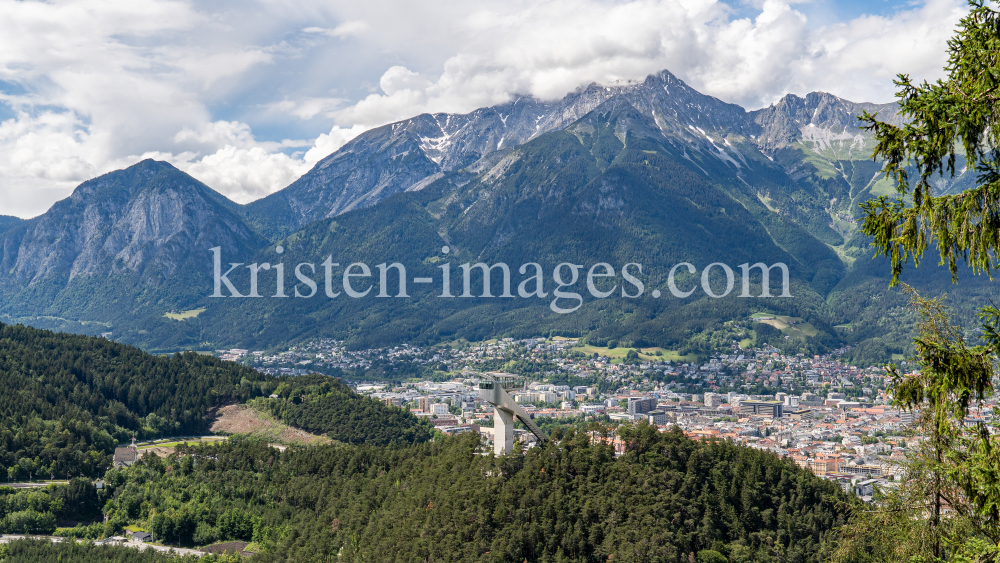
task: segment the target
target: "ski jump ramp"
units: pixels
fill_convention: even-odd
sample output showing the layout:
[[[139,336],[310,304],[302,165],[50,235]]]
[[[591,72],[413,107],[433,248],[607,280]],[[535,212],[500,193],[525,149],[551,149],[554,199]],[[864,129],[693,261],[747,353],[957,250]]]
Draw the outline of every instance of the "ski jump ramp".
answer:
[[[547,439],[543,431],[534,423],[530,417],[513,399],[507,392],[524,388],[524,381],[521,376],[498,372],[480,373],[479,388],[479,397],[493,405],[495,410],[494,423],[494,451],[497,456],[510,453],[512,449],[514,440],[513,435],[514,417],[517,417],[542,443]]]

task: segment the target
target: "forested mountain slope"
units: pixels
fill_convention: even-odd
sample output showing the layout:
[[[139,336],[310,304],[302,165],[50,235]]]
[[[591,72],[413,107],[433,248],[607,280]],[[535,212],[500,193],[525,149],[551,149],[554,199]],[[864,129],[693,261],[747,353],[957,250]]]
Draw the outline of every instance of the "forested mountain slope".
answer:
[[[4,215],[0,215],[0,232],[8,230],[18,225],[24,221],[20,218]]]
[[[328,298],[323,290],[309,299],[204,299],[193,305],[206,310],[197,317],[181,322],[162,320],[151,325],[121,326],[116,338],[171,347],[195,346],[207,337],[254,349],[321,335],[348,339],[354,347],[399,342],[434,342],[451,335],[475,339],[500,335],[532,336],[547,331],[676,347],[692,329],[704,330],[716,323],[746,316],[756,308],[771,307],[821,326],[822,296],[843,276],[844,266],[837,254],[803,227],[770,210],[731,166],[708,155],[697,156],[659,133],[659,125],[621,97],[612,98],[564,130],[544,134],[490,162],[481,163],[464,182],[445,177],[420,190],[395,194],[376,205],[313,224],[254,254],[226,254],[223,262],[286,263],[286,295],[306,287],[291,281],[294,264],[311,262],[315,267],[329,255],[342,265],[332,276],[339,284],[343,267],[352,262],[379,263],[398,260],[407,267],[407,276],[427,276],[440,281],[440,265],[451,262],[452,287],[461,288],[460,265],[464,262],[507,263],[512,269],[511,287],[517,289],[520,264],[539,262],[546,271],[543,294],[552,294],[552,268],[563,261],[589,266],[597,261],[611,263],[617,272],[628,262],[641,263],[645,293],[634,298],[592,299],[580,277],[575,286],[586,303],[571,315],[556,314],[549,298],[437,299],[437,288],[410,284],[410,299]],[[672,265],[684,261],[699,264],[788,263],[793,300],[737,298],[738,291],[719,301],[701,292],[689,299],[673,299],[665,280]],[[277,275],[272,269],[257,274],[260,290],[273,295]],[[239,267],[227,278],[246,293],[251,274]],[[826,330],[810,344],[817,350],[837,343],[833,330]],[[774,168],[760,163],[760,171],[746,174],[765,184]],[[688,286],[699,278],[682,271],[678,279]],[[474,295],[481,295],[481,279],[475,279]],[[704,170],[714,171],[717,181],[704,177]],[[452,249],[447,257],[440,254],[444,243]],[[759,295],[759,277],[750,282]],[[666,298],[650,297],[654,288]]]
[[[165,542],[204,543],[222,539],[254,540],[264,551],[254,557],[262,561],[387,561],[426,561],[430,560],[519,562],[526,561],[643,561],[684,562],[713,550],[732,562],[823,561],[825,538],[843,519],[849,500],[839,487],[769,453],[722,443],[692,442],[678,431],[663,433],[643,424],[625,435],[629,452],[617,459],[609,445],[593,445],[588,434],[571,432],[524,454],[499,458],[478,454],[478,436],[456,437],[410,448],[318,447],[278,452],[259,443],[241,442],[188,450],[189,455],[167,460],[158,459],[107,475],[115,499],[109,506],[109,527],[148,522],[152,509],[156,509],[155,533]]]
[[[413,415],[403,409],[389,408],[381,401],[365,396],[359,396],[349,387],[337,380],[323,375],[303,375],[291,378],[283,378],[275,390],[276,398],[262,398],[252,402],[255,408],[272,414],[289,425],[317,434],[325,435],[340,442],[357,445],[361,444],[378,445],[421,443],[432,438],[429,424],[415,424]]]
[[[205,433],[210,425],[207,416],[213,406],[267,396],[289,379],[265,375],[246,367],[190,352],[167,357],[150,355],[138,349],[100,338],[54,333],[33,328],[0,324],[0,479],[63,478],[80,475],[99,477],[110,464],[115,445],[127,442],[134,433],[139,439]],[[320,430],[336,440],[365,443],[368,429],[378,436],[376,443],[387,443],[386,435],[408,443],[423,441],[430,436],[411,414],[361,397],[330,377],[327,385],[313,381],[337,399],[337,416],[327,416]]]

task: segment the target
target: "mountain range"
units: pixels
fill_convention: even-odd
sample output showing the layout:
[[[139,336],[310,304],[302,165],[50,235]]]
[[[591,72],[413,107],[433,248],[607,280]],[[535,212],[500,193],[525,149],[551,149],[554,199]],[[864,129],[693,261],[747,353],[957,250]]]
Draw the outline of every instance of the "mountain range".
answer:
[[[622,100],[648,119],[662,137],[692,153],[682,152],[688,160],[710,155],[739,169],[747,157],[759,161],[801,141],[815,152],[836,159],[867,159],[872,145],[857,129],[857,116],[863,111],[878,112],[885,121],[896,122],[895,105],[855,104],[824,93],[813,93],[802,99],[790,94],[773,106],[753,112],[699,93],[665,70],[640,82],[629,81],[605,86],[593,84],[558,101],[546,102],[524,97],[508,103],[474,111],[467,115],[425,114],[368,131],[323,160],[291,186],[246,206],[246,216],[267,235],[286,234],[308,223],[372,205],[395,193],[419,190],[438,179],[463,170],[496,153],[505,154],[535,138],[565,128],[611,100]]]
[[[861,201],[895,192],[870,157],[873,141],[857,124],[864,110],[898,124],[897,106],[853,103],[825,93],[786,96],[776,104],[753,112],[699,93],[665,70],[641,81],[593,84],[556,102],[523,97],[464,115],[426,114],[364,132],[286,188],[248,205],[238,205],[165,162],[145,161],[81,184],[71,196],[30,221],[0,217],[0,319],[85,333],[111,333],[113,338],[157,351],[238,346],[268,349],[315,336],[345,338],[354,346],[559,333],[593,340],[679,348],[696,340],[705,345],[751,313],[785,314],[814,328],[774,344],[818,353],[850,343],[867,359],[904,352],[907,324],[897,318],[906,314],[899,293],[887,290],[885,263],[871,259],[866,240],[857,233]],[[622,270],[627,263],[643,264],[641,297],[592,298],[578,279],[580,298],[563,298],[562,304],[580,304],[572,314],[556,313],[554,268],[561,263],[610,265],[617,291],[634,292]],[[537,262],[544,269],[546,297],[442,297],[442,265],[450,264],[452,294],[485,295],[480,276],[464,292],[461,263],[511,265],[512,289],[525,278],[518,266]],[[673,298],[667,276],[673,266],[684,261],[701,270],[718,262],[736,270],[736,290],[719,300],[699,291],[689,298]],[[787,263],[792,298],[741,297],[740,264]],[[212,298],[227,286],[218,283],[213,257],[238,292],[250,293],[248,264],[283,264],[286,290],[279,289],[275,268],[257,272],[260,288],[289,298]],[[371,279],[356,279],[356,286],[373,285],[366,298],[326,297],[339,290],[344,267],[363,262],[373,271]],[[966,316],[990,291],[983,280],[964,280],[955,303]],[[947,288],[949,277],[931,267],[912,272],[906,280],[935,291]],[[402,263],[408,271],[405,291],[391,274],[382,289],[376,264]],[[939,191],[959,191],[972,182],[971,174],[939,181]],[[311,299],[293,297],[311,291],[292,271],[301,262],[316,288]],[[324,286],[324,259],[341,265],[334,275],[338,289]],[[723,269],[717,266],[708,285],[720,294],[726,285]],[[678,285],[698,287],[698,275],[680,271]],[[760,295],[760,275],[750,278],[751,294]],[[374,297],[410,292],[406,299]]]

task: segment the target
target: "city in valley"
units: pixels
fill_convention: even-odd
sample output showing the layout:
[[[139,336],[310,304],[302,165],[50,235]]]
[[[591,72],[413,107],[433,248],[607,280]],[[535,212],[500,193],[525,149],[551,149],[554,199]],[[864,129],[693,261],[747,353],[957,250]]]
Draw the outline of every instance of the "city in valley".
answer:
[[[508,338],[422,347],[409,345],[349,351],[340,340],[315,340],[280,353],[236,349],[216,351],[222,359],[241,362],[273,375],[331,374],[340,376],[358,392],[427,419],[437,430],[447,434],[478,432],[486,442],[493,442],[493,406],[479,399],[477,386],[481,372],[505,372],[523,375],[527,384],[512,396],[543,430],[569,425],[590,431],[593,439],[611,442],[619,456],[627,447],[612,427],[647,422],[666,432],[678,426],[690,438],[727,440],[778,454],[870,502],[876,487],[892,488],[903,471],[899,463],[923,440],[911,428],[916,413],[893,408],[885,390],[889,380],[881,367],[858,368],[839,361],[844,348],[825,355],[785,355],[773,347],[743,348],[734,341],[730,350],[701,360],[656,348],[594,347],[568,337],[517,339]],[[536,445],[533,434],[520,427],[514,433],[525,448]],[[989,404],[972,416],[990,418]]]

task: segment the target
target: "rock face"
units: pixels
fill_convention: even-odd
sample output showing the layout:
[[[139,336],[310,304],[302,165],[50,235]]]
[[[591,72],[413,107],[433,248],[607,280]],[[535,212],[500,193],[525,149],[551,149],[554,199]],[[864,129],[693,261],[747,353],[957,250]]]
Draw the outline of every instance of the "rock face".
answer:
[[[420,189],[445,175],[521,145],[545,133],[564,128],[613,98],[619,98],[656,123],[661,135],[687,145],[691,152],[708,152],[720,160],[735,163],[745,161],[747,149],[768,154],[799,141],[812,142],[819,151],[835,145],[857,155],[871,148],[858,128],[857,116],[867,110],[895,120],[895,105],[856,104],[825,93],[812,93],[802,98],[790,94],[771,107],[749,113],[737,106],[697,92],[666,70],[639,81],[625,81],[607,85],[593,84],[558,101],[543,101],[528,97],[465,114],[424,114],[365,132],[320,162],[309,172],[285,189],[246,206],[244,214],[267,238],[278,238],[310,222],[367,207],[397,192]]]
[[[799,141],[814,142],[816,150],[823,150],[835,145],[858,149],[864,148],[867,137],[858,128],[860,124],[857,118],[865,111],[878,115],[880,120],[895,124],[901,123],[896,104],[854,103],[823,92],[812,92],[804,98],[789,94],[773,105],[750,113],[749,117],[758,128],[756,132],[756,145],[767,154]]]
[[[13,292],[44,282],[57,294],[71,290],[75,282],[89,281],[107,285],[106,290],[128,293],[182,279],[186,269],[203,276],[211,262],[210,247],[219,246],[233,252],[259,248],[264,243],[235,212],[235,204],[167,163],[147,160],[126,169],[110,173],[81,184],[70,197],[57,203],[45,214],[19,224],[0,235],[0,285]],[[116,280],[128,281],[129,287],[116,287]],[[17,307],[9,300],[5,308]]]

